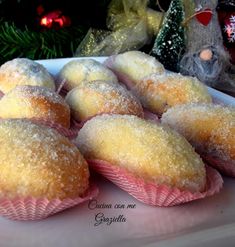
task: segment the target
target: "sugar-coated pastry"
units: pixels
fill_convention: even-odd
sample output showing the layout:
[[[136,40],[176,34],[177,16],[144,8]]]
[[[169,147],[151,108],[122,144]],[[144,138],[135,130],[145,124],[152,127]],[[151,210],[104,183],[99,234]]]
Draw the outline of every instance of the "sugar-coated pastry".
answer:
[[[17,58],[3,64],[0,68],[0,89],[3,93],[7,93],[8,92],[16,86],[19,85],[27,85],[42,86],[47,87],[53,90],[55,90],[55,85],[54,80],[53,78],[45,68],[40,64],[29,59],[23,58]]]
[[[79,133],[75,142],[81,151],[87,159],[96,159],[103,160],[118,166],[125,168],[137,176],[151,182],[155,182],[159,184],[163,184],[184,190],[188,190],[193,192],[205,190],[206,174],[204,164],[198,154],[197,155],[191,145],[187,142],[185,138],[173,130],[156,123],[139,118],[135,116],[127,115],[102,115],[93,118],[85,123]]]
[[[52,129],[43,127],[32,123],[26,120],[10,120],[0,120],[0,155],[1,159],[0,166],[0,196],[9,198],[20,197],[26,197],[31,196],[37,198],[45,197],[49,199],[60,198],[58,199],[73,198],[83,195],[89,186],[89,173],[88,166],[86,162],[75,145],[56,131]]]
[[[69,128],[70,124],[70,108],[62,97],[52,90],[45,87],[33,86],[17,86],[1,98],[0,103],[0,118],[31,118],[42,119],[50,121],[57,123],[66,128]]]
[[[132,88],[133,92],[137,95],[144,107],[148,109],[152,112],[160,115],[166,111],[167,109],[177,105],[196,102],[207,103],[211,103],[212,99],[208,92],[206,86],[202,83],[195,77],[184,76],[180,74],[174,73],[169,73],[161,75],[154,74],[149,76],[144,79],[134,87]]]
[[[78,121],[84,121],[96,115],[105,113],[116,114],[121,114],[134,115],[138,116],[143,117],[143,110],[141,105],[139,101],[126,89],[117,83],[113,83],[105,81],[94,81],[90,82],[82,83],[79,86],[70,91],[67,95],[65,100],[70,106],[73,117]]]
[[[102,80],[114,82],[117,82],[117,79],[113,72],[106,67],[104,66],[100,63],[92,59],[83,59],[81,60],[75,60],[71,61],[64,66],[61,70],[58,76],[60,82],[66,81],[64,88],[68,90],[69,91],[78,86],[81,82],[85,81]]]
[[[130,86],[134,84],[142,79],[147,76],[154,73],[158,74],[162,74],[166,71],[165,70],[162,64],[159,62],[153,57],[142,52],[138,51],[129,51],[122,54],[117,55],[109,57],[105,63],[105,65],[115,72],[119,78],[120,81]]]
[[[168,110],[162,117],[162,122],[168,125],[173,128],[186,137],[187,140],[201,153],[215,158],[223,162],[229,162],[230,164],[234,164],[235,169],[235,108],[212,104],[189,104],[182,106],[177,106]]]

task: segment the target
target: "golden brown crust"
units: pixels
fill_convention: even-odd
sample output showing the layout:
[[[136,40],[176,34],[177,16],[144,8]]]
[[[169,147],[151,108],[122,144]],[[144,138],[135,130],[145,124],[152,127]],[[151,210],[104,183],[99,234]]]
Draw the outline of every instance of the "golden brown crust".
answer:
[[[0,101],[0,118],[31,118],[48,120],[56,123],[68,129],[70,125],[70,111],[69,107],[66,103],[63,98],[53,91],[47,88],[35,86],[17,86],[15,88],[5,95],[4,95]]]
[[[151,56],[139,51],[127,51],[122,54],[118,54],[113,58],[109,58],[106,62],[107,66],[114,71],[121,78],[125,78],[129,80],[134,84],[138,83],[141,80],[145,77],[151,74],[161,74],[165,73],[165,70],[163,65],[152,56]]]
[[[206,174],[204,164],[200,158],[195,152],[191,145],[180,135],[174,131],[159,124],[141,119],[135,116],[125,115],[101,115],[93,118],[86,122],[78,134],[76,142],[79,148],[86,158],[91,159],[98,159],[106,161],[118,166],[125,168],[134,174],[148,181],[155,182],[159,184],[163,184],[184,190],[197,191],[204,191],[206,182]]]
[[[134,91],[141,100],[142,104],[148,109],[153,112],[161,115],[163,113],[168,109],[176,105],[180,105],[188,103],[196,102],[207,103],[211,103],[212,99],[208,92],[206,88],[200,81],[195,78],[181,75],[176,73],[170,73],[172,74],[156,75],[152,75],[147,77],[139,83],[133,88]]]
[[[1,159],[0,168],[0,195],[12,198],[19,196],[24,197],[30,196],[38,198],[45,197],[49,199],[60,198],[58,199],[72,198],[80,196],[86,191],[89,185],[88,179],[89,177],[88,165],[76,147],[66,138],[60,135],[54,130],[33,124],[25,120],[0,120],[0,155]]]
[[[73,117],[78,121],[84,121],[94,116],[105,113],[114,114],[118,114],[135,115],[141,117],[144,115],[142,107],[139,101],[126,89],[120,85],[111,82],[101,81],[93,81],[89,82],[83,83],[79,86],[75,88],[66,95],[66,101],[70,106]]]
[[[8,92],[18,85],[25,85],[42,86],[55,90],[55,85],[54,80],[53,78],[45,68],[40,64],[28,59],[24,58],[17,58],[7,62],[0,67],[0,89],[3,93],[7,93]]]
[[[176,130],[185,136],[188,141],[190,142],[201,152],[208,155],[212,155],[222,160],[228,161],[229,160],[235,164],[235,112],[234,108],[211,104],[187,104],[189,105],[179,106],[170,109],[165,113],[163,114],[162,121],[163,123],[168,125]]]
[[[58,76],[59,83],[60,82],[66,81],[64,88],[69,91],[78,86],[83,82],[87,82],[97,80],[102,80],[109,81],[115,83],[117,82],[117,79],[113,72],[107,68],[97,61],[92,59],[84,59],[80,60],[76,59],[77,60],[73,60],[66,64],[64,66],[61,70]]]

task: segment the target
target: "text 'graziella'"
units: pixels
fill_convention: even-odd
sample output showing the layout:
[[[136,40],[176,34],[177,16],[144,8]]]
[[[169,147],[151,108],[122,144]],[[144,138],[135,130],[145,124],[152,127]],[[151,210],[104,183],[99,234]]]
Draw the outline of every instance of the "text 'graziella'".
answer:
[[[136,204],[131,204],[117,203],[111,204],[113,203],[106,203],[102,202],[102,203],[99,202],[95,199],[91,200],[90,200],[88,204],[88,208],[91,210],[102,210],[100,209],[107,210],[111,209],[122,210],[136,209]],[[112,216],[108,216],[102,212],[99,212],[95,214],[95,218],[94,219],[95,221],[94,226],[98,226],[102,224],[109,225],[113,224],[114,223],[123,223],[127,222],[127,217],[123,214],[123,210],[122,213],[118,215]]]

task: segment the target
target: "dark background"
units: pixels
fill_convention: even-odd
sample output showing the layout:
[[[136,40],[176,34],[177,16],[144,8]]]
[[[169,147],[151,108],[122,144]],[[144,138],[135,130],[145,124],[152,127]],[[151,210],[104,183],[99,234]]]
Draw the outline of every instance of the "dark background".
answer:
[[[26,25],[30,28],[34,29],[38,29],[38,20],[37,7],[41,5],[45,10],[43,14],[45,14],[51,11],[58,9],[62,11],[64,15],[70,16],[73,25],[83,25],[88,27],[101,28],[106,29],[105,21],[106,23],[107,7],[111,0],[81,0],[83,1],[75,0],[0,0],[0,18],[3,18],[9,21],[13,21],[19,27],[23,27]],[[160,0],[161,7],[165,9],[169,6],[170,0]],[[157,10],[156,1],[152,0],[149,2],[149,6]]]

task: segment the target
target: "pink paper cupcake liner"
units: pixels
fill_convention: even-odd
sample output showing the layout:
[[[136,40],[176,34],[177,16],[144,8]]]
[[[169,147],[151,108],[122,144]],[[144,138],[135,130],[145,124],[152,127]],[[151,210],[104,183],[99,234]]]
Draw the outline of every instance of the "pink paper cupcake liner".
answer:
[[[34,198],[32,197],[11,199],[3,198],[0,199],[0,215],[9,219],[14,220],[38,220],[46,218],[49,216],[69,208],[87,201],[97,196],[99,191],[96,185],[92,184],[83,197],[79,197],[72,199],[66,199],[62,200],[58,199],[49,200],[45,198]]]
[[[148,120],[152,120],[158,122],[156,123],[160,123],[160,121],[157,115],[151,112],[146,109],[144,109],[144,119]]]
[[[62,96],[64,99],[69,91],[65,88],[65,86],[67,82],[67,80],[60,78],[57,76],[55,80],[56,82],[56,92]]]
[[[107,162],[99,160],[88,160],[89,165],[97,172],[102,175],[138,200],[148,205],[166,207],[173,206],[199,199],[211,196],[219,192],[223,184],[223,180],[220,174],[214,169],[206,166],[207,179],[207,183],[205,192],[200,193],[200,192],[193,193],[189,191],[182,191],[177,188],[172,188],[165,185],[160,185],[153,183],[149,182],[145,182],[143,179],[136,177],[124,168],[117,167]]]
[[[64,78],[63,80],[58,83],[56,83],[57,87],[56,89],[56,93],[60,94],[60,93],[63,89],[64,85],[65,87],[66,81]]]
[[[202,155],[202,158],[210,165],[216,169],[223,174],[227,176],[234,177],[235,179],[235,164],[231,163],[233,162],[219,160],[218,158],[215,158],[208,155]]]
[[[71,128],[77,131],[78,133],[79,131],[83,126],[86,122],[86,121],[90,120],[89,119],[85,121],[79,122],[73,118],[71,118]]]
[[[60,94],[64,99],[69,91],[65,90],[67,89],[62,88],[59,94]]]
[[[57,92],[57,93],[63,97],[64,98],[65,98],[69,91],[66,89],[64,87],[65,84],[63,84],[62,88],[59,88]]]

